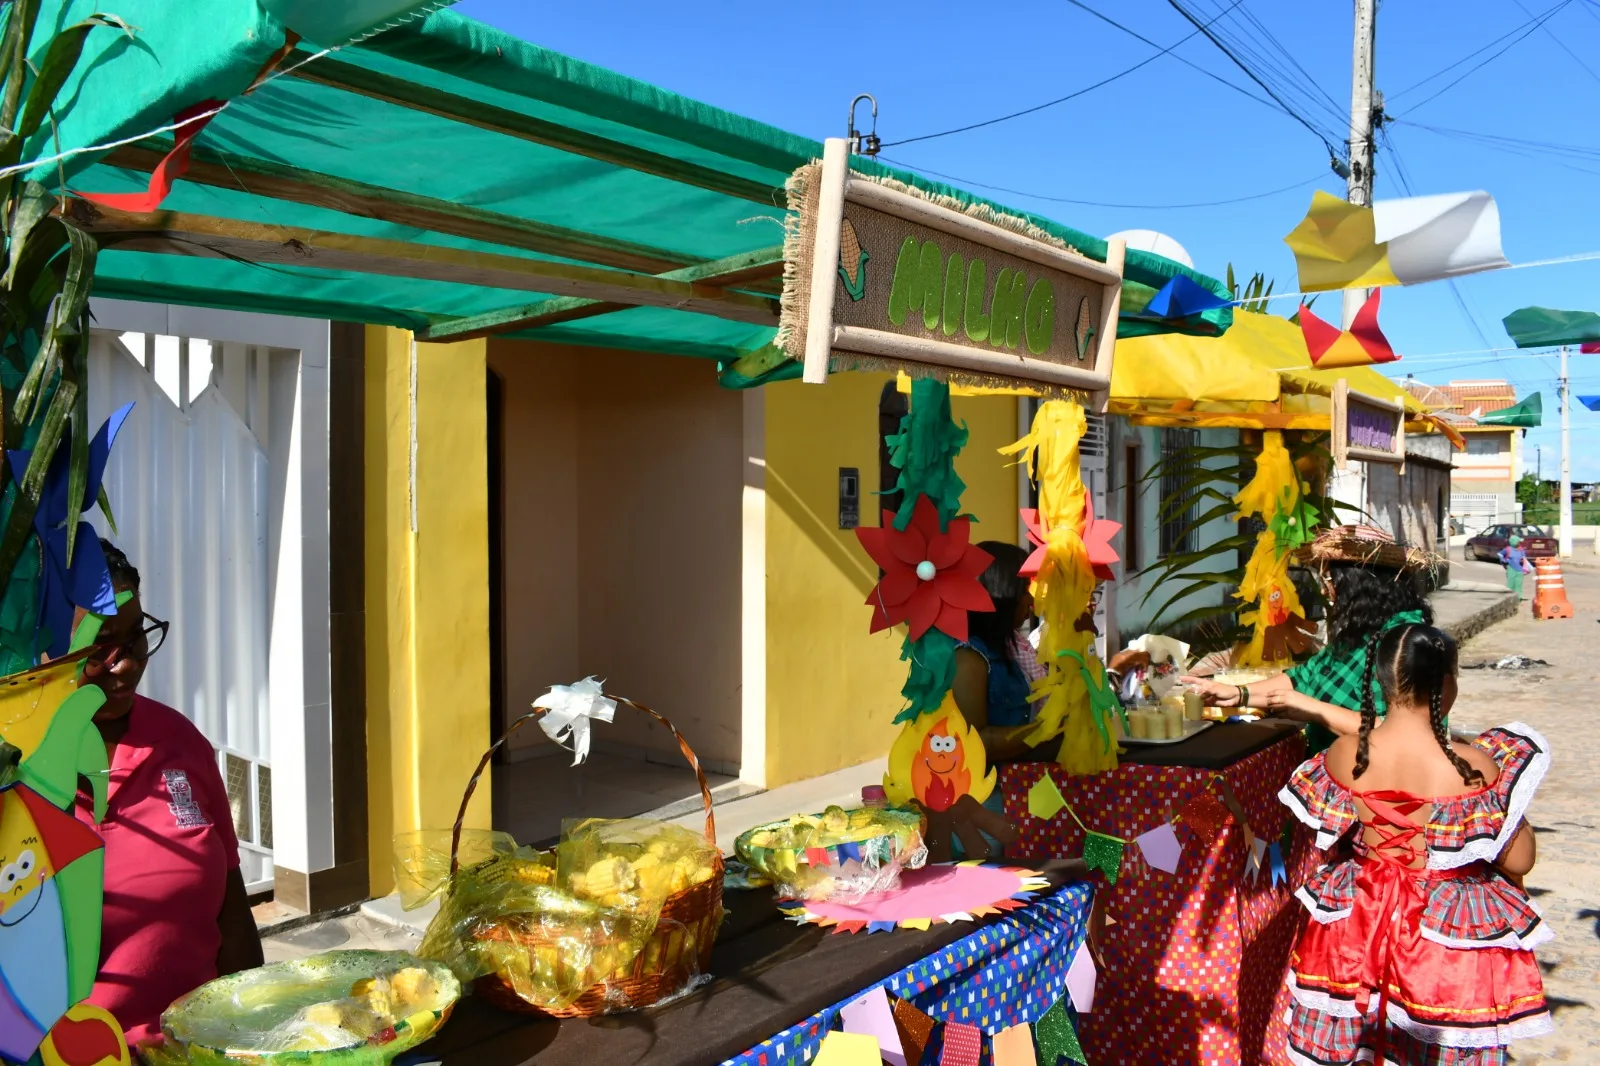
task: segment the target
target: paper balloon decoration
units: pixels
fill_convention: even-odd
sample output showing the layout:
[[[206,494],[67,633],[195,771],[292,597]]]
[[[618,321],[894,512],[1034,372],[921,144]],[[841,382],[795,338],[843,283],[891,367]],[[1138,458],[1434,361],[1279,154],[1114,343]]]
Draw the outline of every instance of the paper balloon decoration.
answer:
[[[942,531],[935,505],[924,495],[917,498],[911,521],[903,532],[893,527],[893,512],[884,511],[882,527],[857,527],[855,533],[866,551],[885,573],[865,601],[874,608],[871,632],[877,632],[903,622],[908,623],[912,641],[920,638],[932,627],[959,641],[967,640],[969,611],[993,611],[993,602],[977,579],[994,559],[986,552],[970,543],[970,518],[953,517]]]

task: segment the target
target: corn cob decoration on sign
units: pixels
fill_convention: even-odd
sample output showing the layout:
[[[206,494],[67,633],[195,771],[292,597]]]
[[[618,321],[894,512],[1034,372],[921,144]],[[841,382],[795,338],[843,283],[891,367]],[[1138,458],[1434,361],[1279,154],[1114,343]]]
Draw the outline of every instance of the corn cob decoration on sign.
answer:
[[[789,180],[790,215],[785,247],[785,275],[779,343],[789,358],[805,362],[805,381],[821,384],[831,368],[904,369],[913,376],[980,385],[1027,385],[1052,395],[1073,394],[1102,411],[1109,391],[1126,246],[1111,240],[1105,264],[1088,258],[1023,219],[849,172],[846,142],[828,140],[822,161],[798,169]]]

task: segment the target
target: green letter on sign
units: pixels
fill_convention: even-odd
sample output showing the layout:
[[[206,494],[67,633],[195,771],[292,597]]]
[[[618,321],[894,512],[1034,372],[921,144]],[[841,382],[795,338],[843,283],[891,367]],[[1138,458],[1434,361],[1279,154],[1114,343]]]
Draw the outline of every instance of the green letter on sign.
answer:
[[[897,259],[888,306],[888,316],[891,323],[897,326],[902,325],[910,311],[920,309],[922,290],[918,282],[919,241],[909,236],[904,242]]]
[[[983,310],[986,278],[986,266],[983,260],[975,258],[969,262],[967,275],[964,322],[966,335],[971,342],[981,343],[988,338],[990,318]]]
[[[1025,276],[1021,272],[1002,269],[997,276],[991,307],[991,318],[989,344],[996,347],[1016,348],[1023,335],[1022,322],[1027,293]]]
[[[1041,278],[1034,283],[1026,301],[1024,320],[1027,348],[1034,355],[1041,355],[1050,348],[1053,340],[1054,302],[1053,288],[1047,278]]]
[[[960,328],[965,302],[966,263],[961,254],[952,252],[945,267],[943,302],[943,321],[942,328],[944,335],[951,336]]]
[[[922,294],[918,299],[923,311],[924,328],[931,332],[939,327],[944,283],[942,274],[943,258],[942,252],[934,241],[928,240],[921,247],[918,270],[918,286]]]

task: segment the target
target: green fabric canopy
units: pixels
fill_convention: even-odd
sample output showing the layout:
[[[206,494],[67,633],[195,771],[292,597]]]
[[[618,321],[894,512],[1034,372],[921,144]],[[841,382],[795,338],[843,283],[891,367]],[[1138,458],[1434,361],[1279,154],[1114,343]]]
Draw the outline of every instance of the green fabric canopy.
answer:
[[[1494,425],[1524,428],[1534,428],[1542,425],[1542,393],[1535,394],[1513,405],[1476,416],[1475,421],[1481,425]]]
[[[278,75],[240,96],[286,45],[285,28],[251,0],[209,0],[203,19],[166,0],[124,0],[115,11],[140,30],[136,43],[112,29],[95,29],[63,99],[61,144],[101,145],[171,123],[178,111],[209,99],[229,102],[196,139],[192,167],[153,217],[85,216],[102,241],[95,295],[394,325],[440,340],[493,332],[560,343],[655,351],[732,361],[772,341],[781,279],[785,179],[794,168],[819,156],[821,144],[534,46],[445,9],[329,54],[302,42],[272,67]],[[174,139],[167,133],[109,151],[74,157],[64,165],[69,189],[84,193],[138,192]],[[1126,312],[1178,273],[1230,297],[1224,284],[1152,253],[1128,252]],[[1123,317],[1119,337],[1177,331],[1214,335],[1229,327],[1233,309],[1224,307],[1172,323]],[[536,285],[564,272],[623,283],[625,291],[603,303]],[[860,157],[856,168],[967,202],[988,201]],[[1106,242],[1032,214],[1013,211],[1095,259],[1104,259]],[[62,25],[95,9],[81,0],[45,0],[41,26]],[[36,168],[35,179],[57,184],[54,163]],[[697,301],[732,318],[679,309]],[[53,154],[52,144],[30,144],[28,159]]]
[[[1600,315],[1592,312],[1555,310],[1539,307],[1526,307],[1513,312],[1503,319],[1504,327],[1518,348],[1547,347],[1581,344],[1585,342],[1600,341]]]

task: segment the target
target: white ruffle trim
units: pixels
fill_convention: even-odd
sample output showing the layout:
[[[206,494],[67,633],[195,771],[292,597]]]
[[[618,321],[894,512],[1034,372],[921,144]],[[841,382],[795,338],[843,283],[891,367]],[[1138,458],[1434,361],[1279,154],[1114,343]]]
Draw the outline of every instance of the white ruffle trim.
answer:
[[[1550,766],[1549,746],[1542,734],[1522,722],[1514,722],[1499,728],[1506,732],[1523,737],[1537,749],[1523,766],[1512,785],[1507,804],[1507,815],[1500,831],[1492,838],[1479,838],[1469,841],[1458,851],[1443,853],[1430,850],[1427,865],[1429,869],[1455,869],[1478,861],[1491,862],[1498,858],[1521,824],[1532,799]]]
[[[1310,914],[1311,918],[1320,924],[1329,924],[1349,917],[1352,912],[1352,907],[1337,911],[1328,911],[1321,909],[1319,903],[1306,886],[1303,885],[1295,891],[1294,896]]]
[[[1488,940],[1477,940],[1454,938],[1431,929],[1425,924],[1421,925],[1419,931],[1423,938],[1449,948],[1460,949],[1502,948],[1531,951],[1553,939],[1554,931],[1541,916],[1541,921],[1527,937],[1519,936],[1514,930],[1510,930],[1498,937]]]
[[[1443,1047],[1462,1048],[1490,1048],[1549,1034],[1554,1030],[1553,1019],[1547,1010],[1505,1025],[1490,1027],[1458,1027],[1432,1024],[1415,1020],[1398,1004],[1392,1001],[1387,1004],[1387,1023],[1421,1041]],[[1379,996],[1371,995],[1369,1011],[1364,1015],[1353,1001],[1337,1000],[1322,992],[1300,988],[1292,970],[1288,976],[1288,987],[1295,1002],[1306,1008],[1337,1018],[1364,1018],[1374,1022]],[[1357,1057],[1356,1062],[1371,1061],[1369,1051],[1368,1058]]]
[[[1288,1061],[1293,1066],[1327,1066],[1325,1064],[1301,1054],[1291,1044],[1286,1048]],[[1370,1048],[1359,1048],[1355,1057],[1352,1061],[1352,1065],[1374,1063],[1376,1055]],[[1384,1066],[1405,1066],[1385,1055]]]
[[[1287,784],[1278,792],[1278,798],[1298,820],[1316,832],[1315,846],[1320,850],[1327,850],[1343,836],[1344,832],[1334,833],[1323,827],[1322,821],[1306,808],[1300,798]]]

